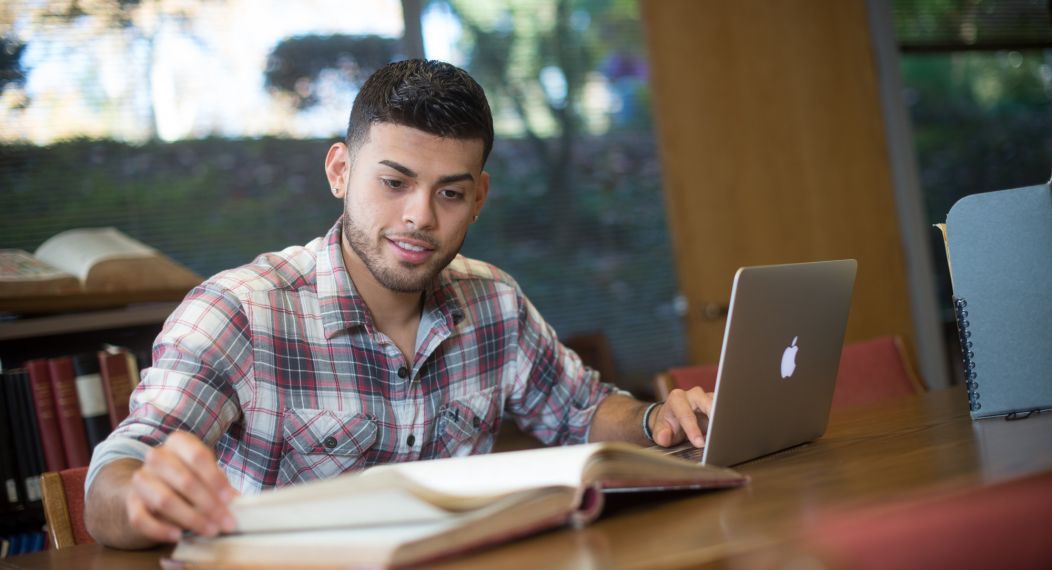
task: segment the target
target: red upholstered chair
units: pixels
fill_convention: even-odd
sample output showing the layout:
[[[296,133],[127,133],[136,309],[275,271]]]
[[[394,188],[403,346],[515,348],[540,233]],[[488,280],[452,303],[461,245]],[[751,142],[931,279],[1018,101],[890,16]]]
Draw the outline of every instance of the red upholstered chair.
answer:
[[[811,566],[829,568],[917,570],[935,568],[1052,568],[1052,508],[1052,470],[988,486],[907,498],[890,504],[862,507],[819,517],[802,532],[803,549],[822,561]]]
[[[701,387],[707,392],[713,392],[715,387],[718,365],[699,365],[671,368],[662,373],[657,374],[654,380],[656,397],[660,401],[666,400],[671,390],[676,388],[687,389],[697,386]]]
[[[885,336],[846,345],[842,352],[832,404],[835,409],[870,403],[923,392],[925,388],[914,373],[900,338],[896,336]],[[715,389],[717,365],[693,366],[672,368],[655,376],[655,390],[658,400],[666,399],[669,392],[675,388],[688,389],[697,385],[710,392]]]
[[[832,406],[836,409],[872,403],[925,392],[926,388],[915,374],[900,337],[896,336],[884,336],[863,341],[847,344],[842,352]]]
[[[87,467],[79,467],[56,472],[43,473],[41,480],[43,507],[52,548],[56,549],[81,544],[86,544],[95,542],[86,529],[84,521],[84,489]]]

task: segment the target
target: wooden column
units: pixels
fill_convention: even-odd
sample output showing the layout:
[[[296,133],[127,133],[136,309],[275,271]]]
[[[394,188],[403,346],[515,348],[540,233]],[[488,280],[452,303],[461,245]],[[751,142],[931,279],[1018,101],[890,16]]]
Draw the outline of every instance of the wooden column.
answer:
[[[641,4],[651,64],[654,111],[659,134],[668,214],[681,291],[689,301],[687,320],[689,355],[693,363],[717,362],[725,322],[703,310],[728,303],[732,277],[738,266],[856,257],[859,267],[847,341],[898,333],[911,348],[913,333],[903,258],[865,3],[861,0],[804,0],[786,3],[763,0],[648,0]]]

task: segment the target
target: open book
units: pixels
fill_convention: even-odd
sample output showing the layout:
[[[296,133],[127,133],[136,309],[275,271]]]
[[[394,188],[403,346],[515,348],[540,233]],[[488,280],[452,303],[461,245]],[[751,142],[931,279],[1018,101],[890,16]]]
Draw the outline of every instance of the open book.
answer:
[[[202,278],[158,251],[145,245],[111,227],[67,230],[47,240],[33,254],[20,250],[0,250],[0,310],[38,312],[92,307],[99,305],[117,305],[131,302],[181,300],[189,289],[201,282]]]
[[[214,538],[189,537],[180,542],[164,566],[174,568],[293,567],[304,568],[402,566],[444,558],[563,524],[583,525],[598,517],[603,505],[603,492],[722,488],[743,485],[748,479],[730,469],[706,466],[627,443],[597,443],[379,466],[327,480],[267,491],[255,496],[239,497],[231,506],[238,523],[238,533]]]

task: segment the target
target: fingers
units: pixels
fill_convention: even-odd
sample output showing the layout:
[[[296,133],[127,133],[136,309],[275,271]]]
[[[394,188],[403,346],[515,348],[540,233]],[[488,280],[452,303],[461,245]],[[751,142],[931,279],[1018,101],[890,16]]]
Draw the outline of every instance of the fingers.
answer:
[[[209,492],[220,501],[225,504],[237,494],[222,471],[218,466],[213,452],[195,436],[184,432],[173,432],[161,448],[171,452],[179,458],[185,466],[189,466],[198,480],[205,485],[203,491]]]
[[[703,422],[707,428],[707,421],[712,409],[712,395],[696,387],[686,391],[678,389],[672,391],[666,401],[661,407],[658,416],[658,424],[654,431],[654,439],[657,444],[667,447],[682,440],[684,436],[696,447],[703,447],[705,440],[702,427]],[[706,421],[699,422],[699,413]]]
[[[171,435],[164,444],[149,451],[143,465],[132,477],[132,491],[126,504],[129,522],[142,533],[157,541],[176,541],[184,530],[207,536],[215,536],[220,530],[235,531],[236,523],[226,505],[236,494],[219,467],[211,450],[195,436],[178,432]]]

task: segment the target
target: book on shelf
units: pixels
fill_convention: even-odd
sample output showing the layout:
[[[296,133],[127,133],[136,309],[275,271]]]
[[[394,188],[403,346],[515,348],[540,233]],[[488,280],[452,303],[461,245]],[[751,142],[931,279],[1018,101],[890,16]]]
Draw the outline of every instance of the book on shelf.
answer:
[[[22,505],[37,503],[41,500],[40,483],[40,476],[43,471],[43,457],[39,450],[39,439],[37,434],[28,374],[24,368],[4,369],[2,376],[3,386],[7,408],[5,412],[11,423],[18,502]]]
[[[52,393],[55,399],[57,419],[67,461],[67,468],[86,466],[91,460],[82,416],[72,358],[68,356],[49,358],[48,363],[52,386]]]
[[[59,233],[47,240],[33,253],[12,249],[0,250],[0,310],[36,312],[113,306],[135,302],[181,300],[190,289],[203,281],[201,277],[157,250],[129,237],[114,227],[74,229]]]
[[[0,419],[0,485],[0,504],[7,510],[16,506],[20,503],[20,499],[14,430],[19,427],[15,422],[8,403],[6,384],[0,387],[0,411],[2,415]],[[0,374],[0,381],[4,376]]]
[[[24,365],[29,375],[37,421],[40,434],[40,443],[44,454],[47,471],[61,471],[67,467],[67,458],[62,442],[62,437],[58,423],[55,399],[52,393],[52,384],[47,359],[35,359],[26,362]]]
[[[105,399],[105,403],[109,416],[110,430],[114,429],[129,415],[130,396],[135,384],[131,376],[132,357],[129,351],[115,348],[98,351],[97,356]]]
[[[953,302],[960,340],[971,415],[976,419],[991,416],[1017,416],[1052,407],[1052,329],[1047,325],[1052,317],[1052,194],[1050,184],[968,195],[958,200],[948,212],[945,224],[936,224],[943,234],[953,294]]]
[[[100,369],[98,355],[94,353],[82,353],[71,356],[74,374],[74,380],[81,417],[83,421],[89,457],[94,447],[103,441],[111,431],[106,394]]]
[[[167,568],[269,567],[373,567],[415,565],[467,552],[568,523],[582,525],[594,520],[602,510],[605,492],[720,489],[746,484],[747,478],[730,469],[707,466],[627,443],[596,443],[589,444],[385,465],[328,479],[275,489],[235,499],[231,507],[238,524],[236,533],[212,538],[191,536],[183,539],[164,563]]]

